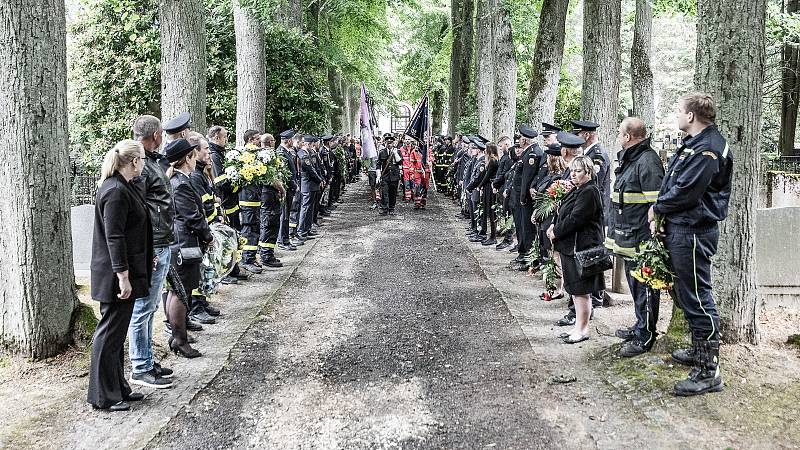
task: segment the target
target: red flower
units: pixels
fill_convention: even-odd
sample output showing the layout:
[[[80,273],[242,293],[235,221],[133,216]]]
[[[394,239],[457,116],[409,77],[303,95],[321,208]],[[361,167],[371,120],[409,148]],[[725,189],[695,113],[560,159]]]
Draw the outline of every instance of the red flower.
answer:
[[[544,293],[543,298],[544,301],[548,301],[548,302],[552,300],[552,298],[551,294],[548,293]]]
[[[648,275],[652,275],[653,273],[653,269],[647,266],[645,266],[641,268],[642,272],[642,273]]]

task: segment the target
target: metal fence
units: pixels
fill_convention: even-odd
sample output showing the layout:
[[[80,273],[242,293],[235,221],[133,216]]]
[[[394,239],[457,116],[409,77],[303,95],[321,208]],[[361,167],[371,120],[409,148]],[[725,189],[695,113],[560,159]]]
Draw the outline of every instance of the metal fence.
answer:
[[[800,174],[800,156],[782,156],[775,158],[767,158],[762,161],[762,173],[765,174],[770,171],[778,171],[796,174]]]
[[[99,176],[89,172],[75,161],[71,159],[70,165],[71,207],[86,204],[93,204],[95,200]]]

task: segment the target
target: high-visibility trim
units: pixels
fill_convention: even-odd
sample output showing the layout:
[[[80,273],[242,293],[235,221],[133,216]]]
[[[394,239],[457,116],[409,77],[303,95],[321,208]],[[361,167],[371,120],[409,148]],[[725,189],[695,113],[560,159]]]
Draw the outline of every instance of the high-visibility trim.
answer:
[[[613,238],[607,237],[604,242],[604,246],[616,254],[621,256],[631,258],[635,256],[636,251],[636,247],[623,247],[619,246]]]
[[[291,228],[297,227],[297,224],[295,223],[291,223],[290,221],[289,226],[289,227],[293,227]]]
[[[202,296],[202,294],[197,288],[192,290],[191,295]]]
[[[246,207],[259,207],[261,206],[261,202],[259,201],[239,201],[239,206]]]
[[[216,177],[213,181],[215,184],[220,183],[229,179],[228,175],[227,174],[223,174]]]
[[[207,218],[207,222],[212,222],[218,215],[216,208],[215,208],[213,212]]]
[[[258,246],[254,245],[246,245],[242,246],[242,248],[243,251],[254,251],[258,250]]]
[[[276,248],[276,244],[272,243],[259,242],[259,247],[267,248],[271,248],[272,249]]]
[[[725,159],[727,156],[729,152],[729,144],[728,146],[727,142],[724,150],[722,154],[722,158]]]
[[[659,191],[631,192],[626,192],[622,193],[615,191],[612,197],[612,202],[618,204],[634,204],[655,203],[658,198]]]
[[[201,198],[202,202],[207,202],[205,201],[211,200],[213,199],[213,195],[208,193],[205,193]]]
[[[225,210],[226,215],[227,214],[231,214],[236,212],[239,211],[240,207],[241,206],[237,205],[233,207]]]
[[[240,189],[240,188],[241,187],[238,186],[234,187],[232,191],[233,193],[237,193]]]
[[[700,298],[699,293],[697,271],[696,255],[697,247],[697,241],[696,234],[693,234],[693,247],[692,251],[693,263],[694,285],[695,291],[695,295],[700,307],[704,314],[708,317],[711,324],[712,331],[706,340],[711,340],[716,331],[714,323],[713,318],[705,309]]]

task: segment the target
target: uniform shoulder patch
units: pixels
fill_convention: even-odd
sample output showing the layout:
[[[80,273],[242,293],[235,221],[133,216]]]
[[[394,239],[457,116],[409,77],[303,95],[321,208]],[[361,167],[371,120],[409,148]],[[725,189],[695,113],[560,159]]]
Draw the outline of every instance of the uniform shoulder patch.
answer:
[[[535,159],[536,158],[532,157],[528,159],[528,164],[530,165],[534,165],[535,163]]]
[[[719,158],[717,156],[714,152],[710,151],[704,151],[703,150],[702,155],[710,157],[715,160]]]
[[[481,171],[481,172],[485,170],[485,167],[484,166],[480,166],[479,170]]]

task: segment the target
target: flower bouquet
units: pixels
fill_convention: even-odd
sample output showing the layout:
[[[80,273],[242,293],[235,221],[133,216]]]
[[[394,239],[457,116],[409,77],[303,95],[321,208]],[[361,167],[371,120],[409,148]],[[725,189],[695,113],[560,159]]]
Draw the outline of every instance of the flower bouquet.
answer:
[[[289,171],[284,162],[272,149],[260,149],[249,143],[244,149],[236,149],[228,151],[225,155],[226,162],[224,168],[225,173],[231,181],[234,187],[239,188],[250,185],[272,184],[277,181],[285,184],[289,177]]]
[[[534,199],[534,216],[540,223],[556,211],[560,203],[567,194],[574,189],[574,185],[570,181],[564,180],[556,180],[546,189],[544,193],[537,193]]]
[[[674,283],[674,274],[670,268],[670,256],[662,241],[658,237],[654,237],[640,244],[639,250],[634,254],[634,260],[638,268],[630,272],[633,277],[640,282],[656,290],[671,290]],[[659,220],[656,225],[660,228]]]
[[[235,265],[241,258],[240,254],[238,250],[240,245],[239,234],[236,230],[222,223],[212,223],[210,226],[212,235],[214,239],[212,244],[205,253],[203,258],[201,284],[199,288],[201,293],[206,296],[213,294],[216,290],[216,286],[220,283],[222,279],[230,273]]]
[[[543,274],[546,291],[542,297],[544,301],[551,301],[554,293],[560,286],[561,275],[558,266],[555,261],[555,259],[551,256],[544,261],[540,268]]]

